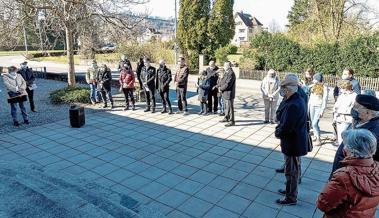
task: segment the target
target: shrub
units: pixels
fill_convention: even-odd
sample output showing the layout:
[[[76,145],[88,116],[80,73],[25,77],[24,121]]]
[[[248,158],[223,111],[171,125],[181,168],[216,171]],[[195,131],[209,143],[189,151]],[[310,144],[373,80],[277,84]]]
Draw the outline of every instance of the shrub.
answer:
[[[65,88],[56,90],[52,92],[51,92],[49,97],[52,104],[60,104],[69,103],[67,104],[74,103],[90,103],[90,97],[89,99],[90,92],[89,88],[77,87],[67,87]]]

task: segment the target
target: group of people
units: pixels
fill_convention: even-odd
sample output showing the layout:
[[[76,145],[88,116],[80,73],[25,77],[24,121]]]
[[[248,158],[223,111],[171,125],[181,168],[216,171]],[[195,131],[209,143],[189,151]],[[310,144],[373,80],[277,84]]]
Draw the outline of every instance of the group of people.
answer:
[[[17,109],[17,105],[22,113],[23,123],[27,125],[30,124],[29,116],[25,107],[24,102],[29,101],[31,111],[36,112],[34,101],[34,90],[38,87],[35,83],[35,76],[31,68],[29,68],[26,61],[22,63],[21,62],[19,70],[17,67],[13,66],[8,67],[8,73],[2,74],[4,85],[6,89],[8,100],[11,110],[11,114],[13,121],[13,125],[17,127],[21,124],[18,120]]]
[[[353,218],[368,217],[374,217],[379,200],[379,151],[379,100],[372,91],[360,93],[359,82],[355,80],[351,68],[343,71],[343,77],[338,86],[338,91],[333,111],[334,115],[334,120],[337,124],[336,133],[338,147],[329,181],[319,196],[316,206],[325,213],[324,217],[349,217]],[[265,103],[265,123],[274,122],[273,114],[275,113],[277,124],[275,131],[275,136],[280,139],[281,150],[284,155],[284,167],[275,171],[286,175],[286,189],[279,189],[278,193],[284,195],[284,199],[278,199],[276,203],[282,205],[297,205],[298,186],[301,182],[301,158],[313,149],[310,131],[312,128],[315,141],[320,141],[320,131],[318,123],[325,110],[328,96],[328,89],[324,82],[322,74],[315,73],[310,69],[305,72],[305,81],[300,81],[296,74],[287,74],[281,82],[273,69],[269,71],[266,78],[262,82],[261,89]],[[284,98],[275,112],[275,108],[277,103],[278,93]]]
[[[176,95],[178,103],[176,114],[188,114],[187,92],[188,86],[189,69],[183,57],[179,58],[178,63],[178,67],[173,80],[171,71],[167,66],[164,60],[160,60],[158,69],[152,66],[149,58],[141,58],[137,64],[136,75],[134,73],[130,62],[126,57],[126,55],[122,55],[118,69],[120,74],[119,79],[120,92],[123,92],[125,97],[125,106],[124,110],[129,110],[131,101],[132,110],[135,110],[135,100],[134,96],[135,84],[138,79],[140,90],[144,93],[146,105],[144,112],[156,113],[156,93],[159,93],[162,100],[162,113],[174,114],[169,94],[170,88],[170,83],[174,80],[176,91]],[[236,85],[236,77],[232,68],[231,62],[225,62],[223,69],[220,69],[216,66],[214,61],[211,61],[209,66],[206,70],[202,71],[196,84],[201,110],[199,115],[218,114],[225,117],[219,122],[224,122],[226,127],[235,126],[234,109],[234,102]],[[112,75],[110,69],[105,65],[98,67],[95,59],[86,74],[86,80],[90,87],[91,91],[90,97],[92,104],[99,103],[101,99],[104,104],[103,108],[107,108],[107,103],[109,100],[113,109],[114,104],[111,92],[111,87]]]

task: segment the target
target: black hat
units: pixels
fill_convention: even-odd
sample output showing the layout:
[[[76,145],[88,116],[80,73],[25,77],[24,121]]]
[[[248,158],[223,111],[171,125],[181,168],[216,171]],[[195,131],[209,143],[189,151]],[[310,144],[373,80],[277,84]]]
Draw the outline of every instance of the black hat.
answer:
[[[356,96],[356,102],[368,109],[371,110],[375,111],[379,111],[379,99],[374,96],[360,94]]]

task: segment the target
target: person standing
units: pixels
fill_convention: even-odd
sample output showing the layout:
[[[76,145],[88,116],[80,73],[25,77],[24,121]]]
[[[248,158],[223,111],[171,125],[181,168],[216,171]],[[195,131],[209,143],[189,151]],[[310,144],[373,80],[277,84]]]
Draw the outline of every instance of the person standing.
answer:
[[[129,110],[129,96],[132,103],[132,109],[134,112],[135,108],[135,101],[133,91],[134,91],[135,77],[134,73],[131,70],[127,64],[124,64],[124,66],[121,70],[119,79],[120,87],[120,92],[121,90],[124,94],[125,98],[125,105],[126,103],[124,110]]]
[[[313,77],[315,73],[313,69],[312,68],[308,68],[304,73],[304,80],[301,81],[300,86],[307,96],[310,96],[310,87],[313,83]]]
[[[141,57],[138,62],[137,65],[137,69],[136,71],[137,77],[140,87],[141,91],[143,88],[143,86],[141,78],[141,73],[144,66],[143,58]]]
[[[171,70],[167,67],[164,60],[160,60],[160,67],[157,71],[157,86],[159,90],[160,95],[162,99],[163,107],[161,113],[167,113],[167,105],[169,110],[169,114],[173,114],[173,112],[171,104],[169,97],[169,93],[170,89],[169,90],[169,85],[172,80]]]
[[[184,112],[184,114],[188,114],[187,101],[187,95],[186,97],[188,83],[189,69],[187,65],[185,63],[185,59],[181,56],[178,61],[179,69],[177,69],[174,80],[176,84],[176,91],[178,103],[178,109],[177,113],[179,114]]]
[[[351,110],[354,104],[357,95],[352,89],[352,83],[348,80],[342,80],[340,85],[341,93],[338,98],[337,101],[334,106],[333,110],[334,120],[332,120],[336,123],[337,135],[337,141],[339,146],[342,142],[341,133],[348,128],[348,126],[352,124],[353,119],[351,115]]]
[[[213,88],[217,88],[218,93],[217,94],[218,100],[219,116],[225,116],[225,110],[224,112],[225,107],[224,100],[222,96],[222,93],[219,88],[221,83],[221,81],[224,76],[224,69],[220,69],[216,72],[218,73],[218,77],[217,86]]]
[[[102,99],[104,104],[103,108],[107,108],[108,106],[107,102],[110,101],[111,105],[111,109],[115,108],[114,107],[114,102],[112,96],[111,89],[112,75],[111,70],[106,66],[108,65],[103,64],[98,71],[96,79],[98,82],[98,90],[100,91]]]
[[[321,145],[319,121],[322,117],[324,113],[327,104],[328,98],[328,89],[326,85],[324,84],[323,75],[320,73],[316,73],[313,77],[313,85],[310,86],[310,94],[308,106],[309,110],[310,116],[313,132],[315,137],[313,141],[318,145]]]
[[[28,97],[29,102],[31,111],[34,112],[36,112],[34,100],[34,89],[36,88],[35,81],[35,77],[33,71],[27,66],[27,62],[26,61],[20,64],[21,68],[17,73],[21,75],[25,81],[26,83],[26,90]]]
[[[209,93],[207,97],[208,99],[207,98],[208,104],[207,102],[208,108],[208,112],[211,113],[212,113],[212,107],[213,109],[213,114],[217,114],[218,108],[218,90],[217,86],[218,76],[217,72],[219,68],[216,66],[215,61],[210,61],[209,66],[206,70],[207,77],[210,84],[210,88]]]
[[[208,113],[208,107],[207,103],[210,87],[210,80],[208,76],[206,71],[202,71],[199,76],[198,81],[196,84],[198,96],[198,99],[200,103],[200,107],[201,109],[199,113],[199,115],[207,115]]]
[[[351,110],[351,115],[353,119],[353,122],[348,129],[366,129],[373,133],[376,138],[378,143],[377,146],[377,152],[373,156],[374,161],[379,161],[379,99],[374,96],[360,94],[356,96],[355,102],[353,107]],[[339,147],[335,155],[333,164],[332,173],[338,169],[342,167],[341,161],[345,158],[344,151],[343,153],[344,144],[342,143]],[[330,177],[331,179],[332,175],[331,173]]]
[[[279,92],[280,88],[279,84],[280,82],[276,74],[275,70],[271,69],[268,72],[266,77],[262,80],[260,89],[261,89],[265,107],[265,119],[264,123],[269,123],[274,124],[274,117],[279,97]]]
[[[121,70],[126,63],[131,71],[132,70],[132,66],[130,62],[125,54],[124,53],[121,57],[120,64],[119,62],[118,70],[121,71]]]
[[[361,87],[359,81],[354,78],[354,72],[351,68],[347,68],[343,70],[342,75],[342,80],[346,80],[351,82],[352,86],[352,90],[358,95],[359,94],[361,94]],[[341,91],[342,91],[340,87],[338,86],[337,85],[334,89],[333,93],[335,101],[337,101],[339,95],[341,95]]]
[[[86,81],[88,85],[89,83],[90,89],[90,99],[92,104],[94,105],[99,102],[99,97],[97,89],[97,79],[96,79],[98,72],[99,68],[98,68],[96,60],[93,60],[90,68],[87,70],[86,75]]]
[[[324,212],[324,218],[374,218],[379,202],[379,166],[378,162],[374,161],[373,156],[377,150],[377,142],[376,138],[370,131],[363,129],[347,130],[342,133],[344,147],[343,149],[346,156],[342,163],[343,167],[333,173],[331,180],[327,183],[322,192],[318,195],[317,208]]]
[[[3,74],[3,81],[7,91],[8,97],[8,103],[10,104],[11,108],[11,115],[13,119],[13,123],[16,127],[20,125],[17,118],[17,110],[16,105],[18,104],[21,111],[24,122],[24,124],[30,124],[29,120],[28,115],[25,108],[24,103],[27,99],[27,94],[26,90],[27,86],[25,81],[21,75],[17,73],[17,68],[14,66],[12,66],[8,68],[8,72],[7,74]]]
[[[144,112],[148,112],[150,111],[155,114],[156,104],[155,94],[156,88],[156,68],[154,68],[150,63],[150,59],[145,57],[144,62],[144,66],[141,73],[141,78],[143,86],[144,92],[145,92],[146,104],[147,106]],[[153,105],[151,108],[151,101]]]
[[[286,179],[286,190],[281,189],[277,191],[285,196],[285,198],[276,200],[276,203],[282,205],[293,205],[297,204],[297,201],[300,164],[300,157],[306,155],[308,152],[308,135],[306,126],[307,118],[307,114],[305,102],[298,94],[298,86],[299,82],[297,76],[294,74],[288,74],[280,85],[280,95],[284,98],[279,123],[275,130],[275,136],[280,139],[281,152],[285,155],[285,167],[284,171]]]
[[[219,122],[227,122],[226,127],[234,126],[235,124],[234,109],[234,103],[236,87],[236,77],[234,72],[232,68],[231,62],[228,61],[224,63],[224,69],[225,73],[222,79],[221,79],[219,88],[222,93],[222,97],[224,98],[225,104],[225,115],[224,119]]]

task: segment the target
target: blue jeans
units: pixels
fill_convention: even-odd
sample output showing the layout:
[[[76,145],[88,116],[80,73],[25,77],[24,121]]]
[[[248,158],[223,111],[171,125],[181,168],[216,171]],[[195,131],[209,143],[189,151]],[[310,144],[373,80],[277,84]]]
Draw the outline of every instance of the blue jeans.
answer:
[[[218,97],[218,106],[220,110],[220,113],[224,113],[224,111],[225,105],[224,100],[222,96]]]
[[[24,121],[28,121],[28,116],[26,112],[26,109],[24,105],[24,102],[20,102],[18,103],[13,103],[9,104],[11,105],[11,115],[13,119],[14,122],[18,121],[17,120],[17,111],[16,104],[20,104],[19,105],[23,118]]]
[[[320,139],[320,129],[319,124],[321,109],[321,107],[315,106],[311,106],[310,109],[310,118],[312,123],[312,127],[315,137],[318,137],[316,138]]]
[[[90,88],[90,96],[91,102],[98,102],[99,100],[99,94],[97,90],[97,86],[96,83],[91,83],[93,84],[89,84]]]

